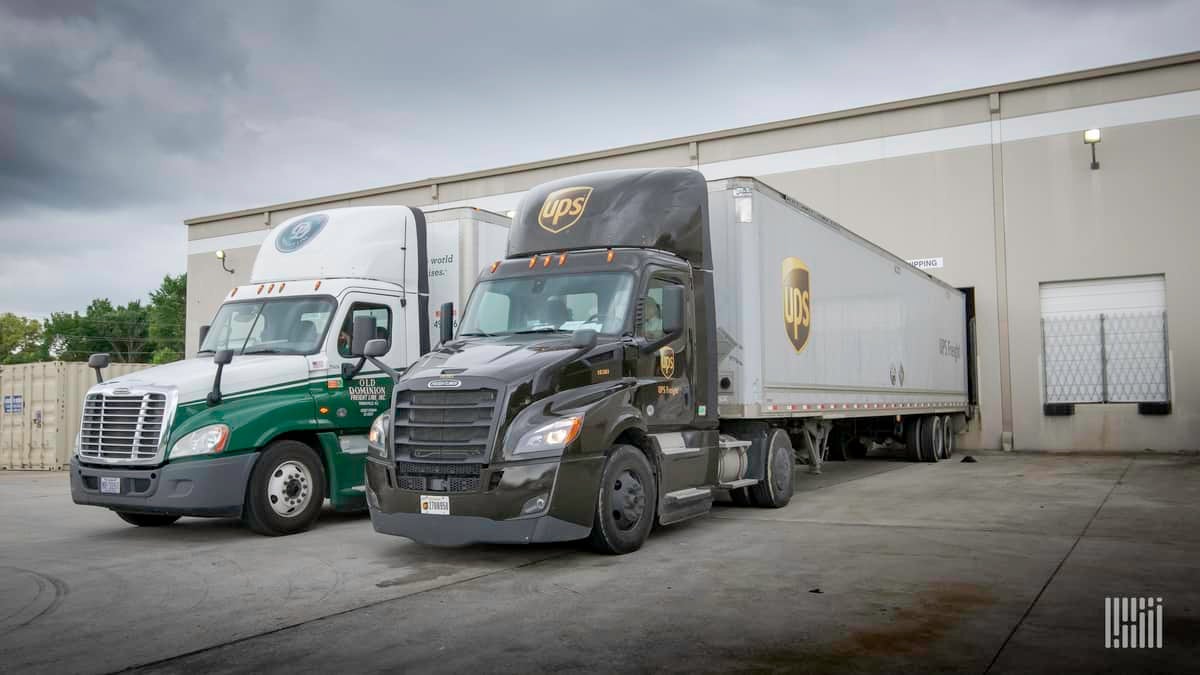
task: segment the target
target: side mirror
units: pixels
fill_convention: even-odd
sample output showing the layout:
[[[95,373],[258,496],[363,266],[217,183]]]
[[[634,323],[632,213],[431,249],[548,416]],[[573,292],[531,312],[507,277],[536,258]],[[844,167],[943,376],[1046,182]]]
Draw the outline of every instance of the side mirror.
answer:
[[[454,302],[448,302],[441,305],[440,320],[439,324],[440,332],[440,342],[443,344],[450,342],[453,338],[454,334]]]
[[[571,346],[582,351],[589,350],[597,345],[598,335],[596,331],[591,329],[580,329],[573,332],[571,338]]]
[[[88,366],[96,371],[97,384],[103,382],[102,370],[110,365],[110,356],[106,353],[96,353],[90,355],[88,359]]]
[[[222,399],[221,388],[221,383],[223,368],[233,360],[234,351],[230,349],[216,351],[213,359],[218,368],[214,378],[213,388],[206,397],[207,402],[210,406],[214,406],[220,403]]]
[[[211,325],[202,325],[199,330],[199,340],[198,345],[203,345],[206,338],[211,329]]]
[[[368,343],[376,339],[377,331],[377,323],[375,317],[371,316],[356,316],[353,322],[351,348],[351,354],[355,356],[364,356],[366,347]]]
[[[386,354],[388,350],[388,341],[384,339],[373,339],[366,342],[362,354],[365,357],[372,357],[377,358]]]
[[[663,332],[667,336],[677,336],[682,333],[684,326],[684,314],[685,304],[683,288],[679,286],[671,286],[663,287],[663,302],[661,307]]]

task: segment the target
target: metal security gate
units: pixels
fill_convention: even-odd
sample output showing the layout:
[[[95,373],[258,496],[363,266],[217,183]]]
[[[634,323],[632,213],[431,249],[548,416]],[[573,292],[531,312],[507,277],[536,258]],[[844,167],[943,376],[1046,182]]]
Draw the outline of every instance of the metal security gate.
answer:
[[[1044,402],[1049,403],[1067,403],[1166,402],[1170,400],[1169,350],[1166,311],[1156,312],[1102,313],[1095,315],[1051,316],[1042,318]]]

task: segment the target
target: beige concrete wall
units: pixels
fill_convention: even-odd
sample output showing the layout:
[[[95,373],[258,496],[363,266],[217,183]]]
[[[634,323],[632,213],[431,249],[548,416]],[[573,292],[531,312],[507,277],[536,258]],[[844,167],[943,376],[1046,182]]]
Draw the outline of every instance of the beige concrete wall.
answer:
[[[1000,448],[1002,432],[1013,431],[1015,448],[1104,450],[1152,448],[1170,450],[1200,446],[1200,348],[1189,338],[1200,325],[1193,297],[1200,285],[1190,259],[1200,249],[1191,192],[1200,179],[1200,61],[1193,56],[1142,69],[1125,68],[1013,85],[757,127],[441,179],[437,183],[343,195],[197,223],[189,227],[190,241],[261,230],[300,213],[341,205],[404,204],[425,207],[466,204],[495,209],[540,182],[596,170],[656,166],[699,166],[710,178],[752,174],[904,258],[943,257],[946,267],[931,272],[954,286],[975,288],[980,415],[970,426],[963,447]],[[1138,416],[1131,405],[1079,406],[1074,418],[1045,418],[1041,409],[1039,282],[1153,273],[1166,274],[1171,343],[1173,415],[1154,418]],[[209,250],[189,256],[188,351],[194,351],[197,328],[208,320],[230,286],[248,279],[256,246],[238,240],[240,247],[226,250],[237,275],[227,275]],[[1103,127],[1099,171],[1091,171],[1081,131],[1091,126]],[[1004,406],[1011,406],[1011,422],[1001,419]]]
[[[1200,180],[1200,117],[1107,128],[1097,149],[1101,169],[1090,170],[1090,153],[1079,132],[1004,144],[1003,150],[1007,233],[1015,447],[1031,449],[1172,450],[1200,448],[1200,343],[1195,338],[1200,332],[1200,274],[1196,263],[1200,248],[1196,193]],[[1134,404],[1078,405],[1073,417],[1046,417],[1042,414],[1041,347],[1039,282],[1165,273],[1167,289],[1168,326],[1172,363],[1172,415],[1160,417],[1138,415]]]

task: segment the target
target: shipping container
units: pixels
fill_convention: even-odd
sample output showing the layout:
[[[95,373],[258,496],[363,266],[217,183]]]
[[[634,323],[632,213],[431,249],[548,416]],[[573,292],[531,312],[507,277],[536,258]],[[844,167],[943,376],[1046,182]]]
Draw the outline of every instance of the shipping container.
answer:
[[[80,426],[81,406],[88,389],[96,383],[95,372],[84,363],[54,361],[12,365],[0,365],[0,400],[4,401],[0,415],[0,470],[57,470],[66,468]],[[105,368],[104,377],[111,378],[148,368],[150,364],[131,364],[117,363]]]

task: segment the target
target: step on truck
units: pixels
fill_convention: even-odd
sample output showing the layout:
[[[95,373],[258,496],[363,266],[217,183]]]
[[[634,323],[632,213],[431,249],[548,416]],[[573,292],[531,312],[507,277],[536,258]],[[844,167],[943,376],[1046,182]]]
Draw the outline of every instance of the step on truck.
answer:
[[[524,195],[511,226],[507,256],[482,270],[455,334],[442,332],[440,345],[398,376],[390,409],[375,422],[369,443],[366,493],[375,530],[427,543],[538,542],[589,538],[599,551],[624,554],[640,547],[655,523],[666,525],[706,513],[723,491],[737,503],[777,509],[791,500],[797,455],[816,471],[835,438],[850,444],[901,447],[906,435],[914,459],[946,458],[968,410],[964,295],[763,183],[746,177],[712,181],[689,169],[602,172],[542,184]],[[374,359],[386,345],[363,336],[364,353]]]
[[[390,405],[392,380],[356,355],[352,339],[354,320],[371,316],[381,364],[400,370],[428,351],[443,322],[450,328],[455,317],[438,312],[442,302],[461,301],[484,263],[504,254],[508,218],[468,207],[431,212],[400,206],[333,208],[292,218],[271,230],[255,259],[250,283],[232,288],[206,328],[202,329],[198,356],[101,382],[108,355],[92,355],[98,383],[88,391],[70,470],[73,501],[108,508],[124,520],[138,526],[167,526],[182,516],[242,517],[253,530],[278,536],[304,530],[314,522],[327,498],[337,510],[363,510],[363,468],[369,426]]]

